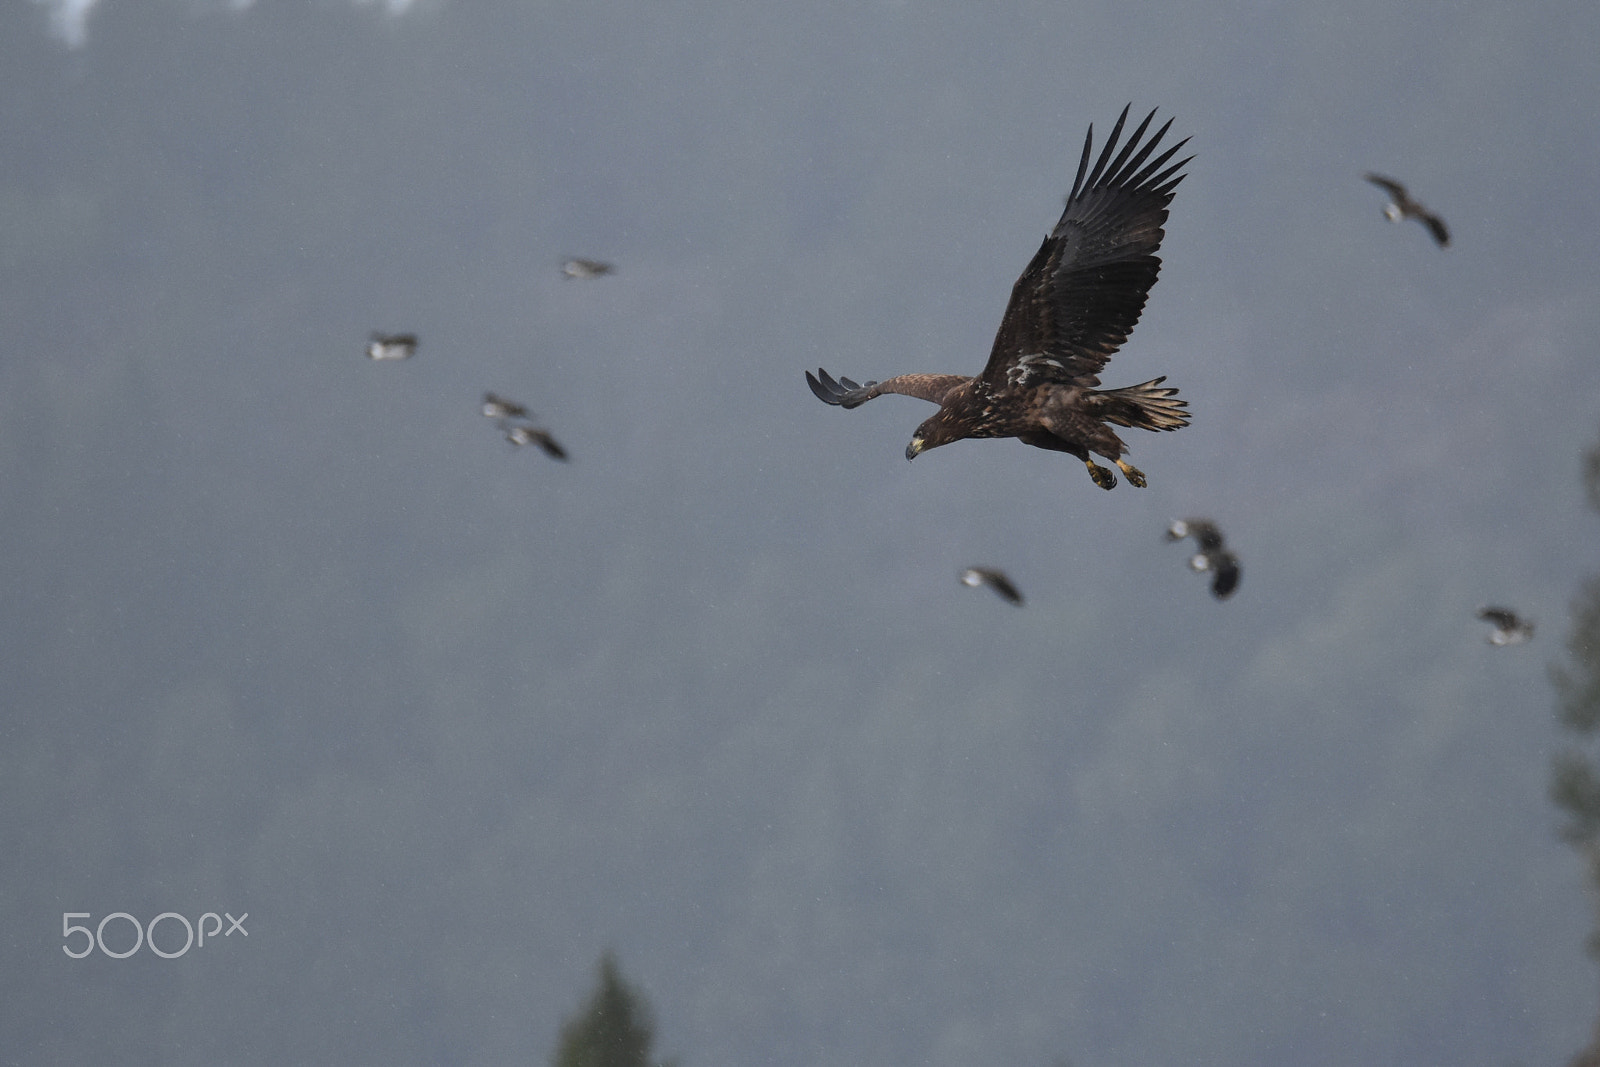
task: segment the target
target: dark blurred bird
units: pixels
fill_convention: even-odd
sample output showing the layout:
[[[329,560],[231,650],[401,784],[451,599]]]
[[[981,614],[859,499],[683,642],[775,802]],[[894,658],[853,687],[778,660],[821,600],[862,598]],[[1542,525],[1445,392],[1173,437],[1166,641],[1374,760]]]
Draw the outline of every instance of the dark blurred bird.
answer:
[[[1450,246],[1450,235],[1442,219],[1410,196],[1405,186],[1398,181],[1373,173],[1367,173],[1364,179],[1388,191],[1392,201],[1384,207],[1384,214],[1392,222],[1398,222],[1406,218],[1414,218],[1424,224],[1436,242],[1441,248]]]
[[[1111,490],[1117,476],[1091,459],[1090,452],[1111,459],[1134,486],[1145,486],[1145,476],[1121,458],[1128,448],[1108,424],[1155,431],[1174,430],[1187,424],[1189,416],[1173,388],[1161,388],[1164,377],[1121,389],[1097,391],[1098,374],[1135,326],[1160,269],[1159,251],[1170,204],[1188,158],[1167,165],[1187,139],[1150,158],[1172,121],[1142,141],[1155,114],[1153,110],[1118,153],[1118,142],[1129,112],[1125,107],[1095,165],[1089,168],[1094,129],[1089,129],[1073,188],[1058,222],[1016,282],[984,370],[976,377],[947,374],[910,374],[863,384],[820,371],[805,374],[812,392],[825,403],[851,409],[887,392],[911,396],[940,404],[940,411],[919,426],[906,450],[907,458],[960,439],[1016,437],[1030,446],[1069,453],[1084,463],[1097,486]]]
[[[1488,643],[1497,646],[1511,646],[1523,643],[1532,638],[1534,631],[1534,625],[1531,621],[1523,619],[1510,609],[1496,606],[1485,606],[1476,613],[1478,618],[1491,624],[1495,628],[1487,637]]]
[[[969,567],[961,575],[962,584],[975,588],[986,585],[992,589],[1002,598],[1008,602],[1018,606],[1023,605],[1023,598],[1020,592],[1005,573],[997,569],[978,567]]]
[[[561,267],[562,274],[569,279],[590,279],[613,273],[615,269],[613,265],[605,262],[580,258],[574,258],[564,261]]]
[[[1166,540],[1178,541],[1188,537],[1194,537],[1198,551],[1189,561],[1190,568],[1198,572],[1211,572],[1213,576],[1211,591],[1217,599],[1226,599],[1236,590],[1241,577],[1242,569],[1236,556],[1225,547],[1223,536],[1214,523],[1206,519],[1193,518],[1174,521],[1165,532]]]
[[[1224,549],[1214,553],[1203,553],[1193,556],[1190,561],[1191,568],[1198,572],[1212,571],[1213,575],[1211,590],[1214,596],[1219,600],[1228,598],[1237,588],[1241,575],[1241,569],[1236,556],[1230,551]]]
[[[511,418],[527,418],[529,413],[523,405],[509,400],[491,392],[485,392],[481,409],[483,416],[497,420],[503,420]]]
[[[385,334],[373,331],[366,349],[367,358],[377,361],[394,361],[408,359],[414,355],[418,346],[418,340],[415,334]]]
[[[568,457],[566,451],[547,431],[525,423],[501,425],[509,442],[516,446],[535,444],[552,458],[565,461]]]

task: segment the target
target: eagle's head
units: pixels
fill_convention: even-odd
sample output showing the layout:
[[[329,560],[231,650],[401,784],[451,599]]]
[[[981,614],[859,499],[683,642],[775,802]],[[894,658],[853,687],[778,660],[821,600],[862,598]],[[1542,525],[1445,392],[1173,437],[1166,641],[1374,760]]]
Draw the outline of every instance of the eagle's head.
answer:
[[[923,422],[916,430],[906,450],[906,459],[911,460],[923,452],[964,438],[968,435],[945,408]]]

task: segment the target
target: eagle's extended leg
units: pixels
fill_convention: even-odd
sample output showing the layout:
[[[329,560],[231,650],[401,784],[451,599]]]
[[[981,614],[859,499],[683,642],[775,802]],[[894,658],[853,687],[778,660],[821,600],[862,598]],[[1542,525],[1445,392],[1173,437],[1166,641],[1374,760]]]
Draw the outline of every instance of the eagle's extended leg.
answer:
[[[1119,458],[1114,461],[1117,467],[1121,469],[1130,483],[1136,487],[1142,488],[1147,486],[1147,479],[1141,471]]]
[[[1085,459],[1084,461],[1091,477],[1097,485],[1103,489],[1110,490],[1117,484],[1116,476],[1107,468],[1099,466],[1091,459]]]

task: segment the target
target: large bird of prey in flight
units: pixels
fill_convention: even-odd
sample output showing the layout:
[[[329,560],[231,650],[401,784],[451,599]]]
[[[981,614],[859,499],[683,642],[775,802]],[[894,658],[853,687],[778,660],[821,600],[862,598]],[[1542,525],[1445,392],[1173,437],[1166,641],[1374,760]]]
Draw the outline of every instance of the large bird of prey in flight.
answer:
[[[907,458],[960,439],[1014,437],[1031,446],[1070,453],[1084,463],[1096,484],[1108,490],[1116,486],[1116,475],[1090,458],[1091,452],[1111,460],[1136,487],[1147,484],[1144,474],[1121,458],[1128,449],[1109,424],[1160,432],[1186,426],[1189,417],[1174,388],[1161,388],[1164,377],[1121,389],[1097,390],[1098,374],[1135,326],[1160,269],[1159,250],[1170,203],[1190,157],[1168,165],[1187,138],[1151,158],[1171,124],[1171,119],[1147,140],[1143,138],[1156,113],[1152,110],[1118,153],[1118,143],[1129,111],[1125,107],[1091,170],[1092,125],[1087,135],[1075,182],[1059,221],[1016,282],[984,370],[975,377],[950,374],[909,374],[862,384],[821,371],[806,376],[813,393],[826,403],[852,409],[884,393],[908,395],[940,404],[940,411],[919,426],[906,450]]]

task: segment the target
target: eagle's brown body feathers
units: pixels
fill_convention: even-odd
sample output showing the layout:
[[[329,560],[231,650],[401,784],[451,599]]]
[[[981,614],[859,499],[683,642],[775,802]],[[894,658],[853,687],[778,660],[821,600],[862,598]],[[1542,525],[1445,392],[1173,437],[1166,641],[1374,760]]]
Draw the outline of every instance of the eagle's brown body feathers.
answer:
[[[1125,108],[1091,172],[1091,126],[1075,182],[1061,218],[1016,283],[986,366],[979,375],[911,374],[859,385],[848,378],[806,374],[813,392],[825,402],[850,409],[886,392],[912,396],[940,404],[940,411],[920,425],[907,450],[907,457],[965,438],[1017,437],[1025,444],[1078,456],[1102,488],[1113,488],[1116,476],[1090,459],[1091,452],[1112,460],[1135,485],[1145,485],[1143,475],[1120,458],[1128,449],[1109,424],[1148,430],[1172,430],[1187,424],[1188,416],[1174,389],[1161,387],[1164,378],[1117,390],[1100,391],[1098,373],[1134,327],[1161,266],[1157,256],[1169,205],[1187,159],[1168,165],[1185,140],[1150,158],[1171,122],[1140,143],[1155,114],[1148,115],[1113,159],[1127,115]]]

